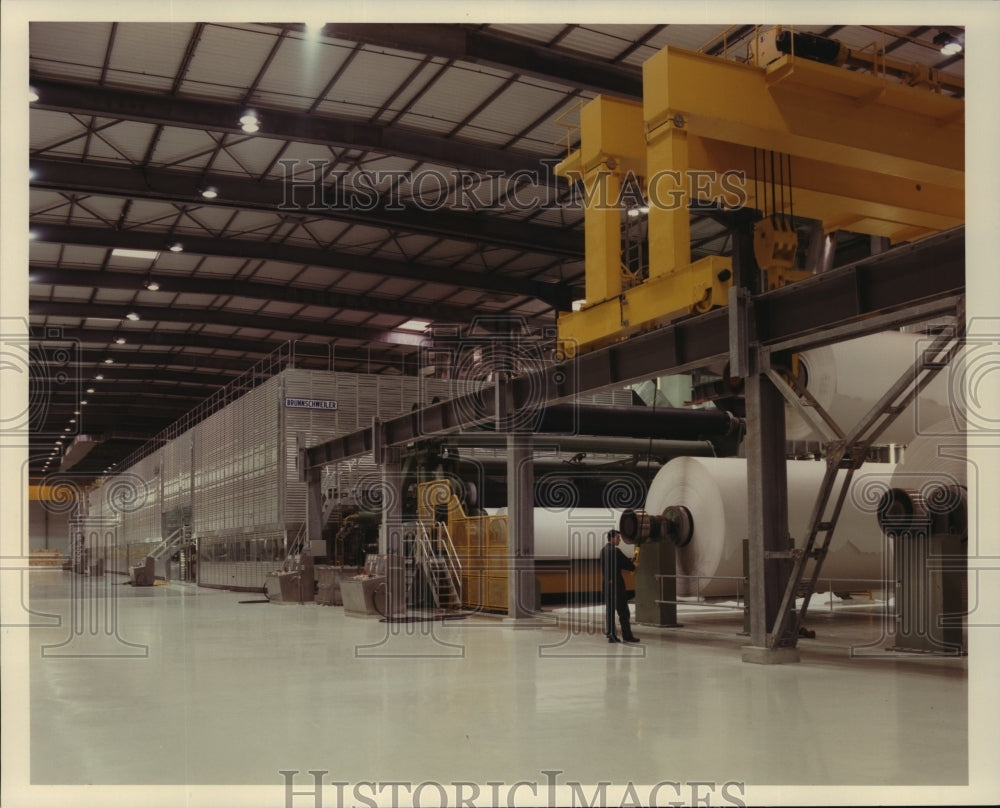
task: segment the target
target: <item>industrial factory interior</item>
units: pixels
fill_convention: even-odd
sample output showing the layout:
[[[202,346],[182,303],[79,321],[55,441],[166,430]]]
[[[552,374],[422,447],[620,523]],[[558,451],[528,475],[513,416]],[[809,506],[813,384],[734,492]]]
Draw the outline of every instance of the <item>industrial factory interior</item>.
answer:
[[[995,244],[1000,11],[976,0],[937,5],[755,4],[668,2],[545,4],[232,3],[74,4],[3,1],[3,193],[0,337],[3,715],[2,806],[171,806],[989,804],[1000,802],[996,494],[1000,310]]]

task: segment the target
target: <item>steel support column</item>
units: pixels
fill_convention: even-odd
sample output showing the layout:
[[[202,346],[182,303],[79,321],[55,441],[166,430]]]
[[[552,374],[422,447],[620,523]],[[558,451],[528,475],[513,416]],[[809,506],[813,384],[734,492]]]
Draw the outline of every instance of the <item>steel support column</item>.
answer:
[[[768,647],[768,638],[775,624],[786,588],[789,570],[787,558],[770,555],[787,553],[789,545],[787,489],[785,450],[785,420],[784,399],[760,367],[760,345],[750,347],[750,366],[745,385],[745,399],[747,411],[747,434],[746,439],[748,490],[749,569],[750,647],[744,649],[743,660],[750,662],[798,661],[798,653],[794,648],[777,651]]]
[[[766,375],[766,356],[759,340],[752,309],[753,301],[762,291],[762,278],[753,253],[753,228],[756,212],[744,211],[735,215],[733,231],[733,264],[738,293],[731,309],[730,350],[732,367],[739,367],[745,375],[746,437],[748,504],[749,586],[747,597],[750,613],[750,644],[743,652],[743,661],[772,663],[799,660],[796,649],[783,649],[777,653],[769,649],[767,640],[776,620],[788,577],[788,561],[770,554],[786,552],[789,546],[784,398]]]
[[[405,569],[403,555],[402,535],[403,531],[401,484],[402,475],[401,450],[397,447],[383,447],[380,459],[382,476],[381,481],[382,523],[379,535],[379,552],[386,555],[386,617],[402,616],[406,614],[405,585]],[[374,428],[378,429],[382,426],[375,423]]]
[[[530,435],[512,433],[508,438],[507,462],[508,466],[508,512],[509,516],[508,541],[509,562],[508,569],[508,618],[516,620],[533,617],[535,613],[534,534],[534,484],[533,455]]]
[[[322,467],[314,467],[307,470],[306,513],[306,525],[305,546],[311,548],[311,541],[322,541],[323,522]]]

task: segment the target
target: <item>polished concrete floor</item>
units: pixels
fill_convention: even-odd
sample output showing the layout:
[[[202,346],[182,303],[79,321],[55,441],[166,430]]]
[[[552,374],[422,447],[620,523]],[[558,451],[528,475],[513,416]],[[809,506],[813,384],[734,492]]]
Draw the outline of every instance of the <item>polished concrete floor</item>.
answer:
[[[282,784],[281,769],[302,772],[297,784],[308,784],[310,769],[327,770],[326,781],[544,782],[550,776],[583,783],[732,782],[761,785],[961,785],[968,781],[967,659],[890,654],[878,651],[879,609],[865,605],[815,613],[816,640],[802,640],[799,664],[758,665],[741,662],[742,620],[737,613],[690,611],[682,629],[637,628],[642,645],[609,645],[600,634],[598,610],[569,611],[546,606],[538,626],[522,630],[493,617],[386,624],[375,618],[345,616],[341,607],[262,603],[260,595],[211,590],[178,583],[138,589],[116,576],[90,579],[48,569],[26,574],[30,587],[30,776],[32,784]]]

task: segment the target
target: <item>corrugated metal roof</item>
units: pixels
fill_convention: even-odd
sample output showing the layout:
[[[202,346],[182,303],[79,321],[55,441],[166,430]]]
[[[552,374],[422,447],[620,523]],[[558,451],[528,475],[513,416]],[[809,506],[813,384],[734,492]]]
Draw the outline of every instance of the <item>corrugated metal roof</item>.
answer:
[[[327,99],[366,108],[382,106],[405,79],[420,66],[419,59],[412,55],[408,57],[392,56],[362,48],[327,95]]]
[[[51,156],[78,157],[82,156],[85,143],[86,128],[83,123],[63,113],[44,110],[32,110],[32,124],[30,128],[30,147],[33,152],[45,153]]]
[[[612,61],[649,30],[650,24],[633,24],[627,25],[592,26],[578,26],[570,34],[560,41],[557,47],[599,57],[604,60]]]
[[[188,43],[195,28],[195,24],[155,23],[132,23],[124,22],[118,24],[114,44],[111,50],[107,80],[108,85],[165,92],[170,92]]]
[[[481,68],[455,67],[449,68],[413,106],[410,114],[406,116],[407,123],[417,125],[417,121],[424,121],[426,126],[429,120],[440,120],[454,125],[475,109],[482,101],[503,84],[504,76],[498,75],[496,71],[487,71]],[[434,131],[441,131],[435,126]]]
[[[304,110],[309,108],[349,55],[353,47],[342,43],[297,39],[288,36],[282,43],[250,101],[265,106],[273,106],[279,109]]]
[[[374,275],[362,273],[351,272],[346,274],[337,281],[336,290],[341,291],[365,292],[378,285],[380,278]],[[367,316],[368,315],[358,312],[359,315]],[[346,311],[340,316],[347,316]]]
[[[470,123],[470,127],[494,131],[499,136],[495,139],[502,144],[513,135],[521,131],[533,121],[560,105],[564,95],[545,88],[541,88],[530,83],[519,81],[509,88],[503,95],[477,115]],[[477,137],[486,137],[482,133]]]
[[[731,25],[689,24],[671,24],[650,38],[647,44],[656,51],[668,46],[673,46],[696,51],[710,43],[714,44],[723,42],[722,35]]]
[[[204,167],[218,142],[205,131],[179,127],[165,126],[158,141],[151,161],[152,165],[192,169]]]
[[[529,23],[525,24],[490,24],[487,29],[492,32],[504,33],[522,39],[529,39],[541,43],[546,43],[551,41],[566,27],[566,23]]]
[[[181,88],[181,94],[205,95],[208,91],[217,99],[240,98],[257,75],[275,41],[275,35],[224,26],[208,25],[204,29]]]
[[[152,136],[156,128],[154,124],[135,121],[118,121],[109,126],[103,124],[112,122],[107,119],[97,119],[95,129],[99,129],[91,138],[89,156],[109,162],[115,162],[137,164],[142,162]]]
[[[103,65],[112,27],[110,22],[32,22],[29,28],[30,46],[30,69],[42,75],[61,75],[72,74],[81,81],[97,81],[100,77],[100,69]]]
[[[51,287],[51,299],[55,301],[66,302],[71,302],[90,301],[92,297],[92,291],[83,288],[57,285]],[[108,302],[108,299],[100,299],[100,302]]]

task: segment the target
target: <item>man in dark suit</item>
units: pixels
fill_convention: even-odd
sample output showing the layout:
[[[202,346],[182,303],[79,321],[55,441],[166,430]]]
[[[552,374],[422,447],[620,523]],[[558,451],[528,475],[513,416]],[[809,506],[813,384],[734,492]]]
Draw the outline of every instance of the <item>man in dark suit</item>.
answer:
[[[605,623],[605,632],[609,643],[626,642],[640,642],[631,632],[629,609],[624,580],[622,574],[622,570],[635,571],[635,564],[618,547],[622,537],[618,530],[613,529],[607,532],[607,542],[602,549],[600,555],[606,616]],[[621,625],[622,639],[617,636],[615,629],[615,612]]]

